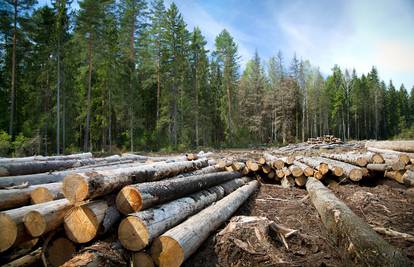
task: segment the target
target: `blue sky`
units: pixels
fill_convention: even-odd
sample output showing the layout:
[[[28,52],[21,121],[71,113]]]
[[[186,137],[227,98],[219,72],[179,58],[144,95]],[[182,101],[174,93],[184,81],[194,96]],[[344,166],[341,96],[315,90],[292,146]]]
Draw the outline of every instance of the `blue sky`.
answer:
[[[335,63],[347,69],[356,68],[358,73],[367,73],[373,65],[377,67],[381,78],[388,82],[391,78],[398,87],[402,82],[409,90],[414,84],[414,0],[257,0],[175,0],[190,31],[195,25],[200,27],[208,42],[208,48],[213,50],[215,38],[220,31],[225,28],[230,32],[238,44],[242,64],[252,57],[256,48],[262,58],[266,60],[280,49],[283,53],[285,58],[288,62],[296,51],[299,58],[308,59],[312,64],[319,67],[323,73],[328,74]],[[167,6],[173,1],[166,0]],[[41,2],[50,2],[50,0],[42,0]]]

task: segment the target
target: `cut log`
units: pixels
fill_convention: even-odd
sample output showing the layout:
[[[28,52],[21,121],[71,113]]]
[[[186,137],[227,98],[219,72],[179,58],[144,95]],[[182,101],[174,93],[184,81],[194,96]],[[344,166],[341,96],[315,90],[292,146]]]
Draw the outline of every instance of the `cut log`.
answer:
[[[220,159],[218,162],[219,167],[224,169],[226,167],[231,166],[232,162],[231,160],[224,159]]]
[[[406,186],[410,187],[414,186],[414,171],[408,170],[407,169],[402,177],[403,182]]]
[[[362,179],[364,173],[363,169],[354,165],[339,161],[328,159],[324,159],[325,163],[327,163],[328,164],[330,169],[333,170],[334,174],[339,177],[343,175],[347,178],[353,181],[358,181]],[[341,171],[342,172],[336,172],[340,167]]]
[[[289,169],[293,177],[298,177],[303,176],[303,171],[300,167],[295,165],[291,165],[290,167],[289,165]]]
[[[34,204],[38,204],[64,198],[64,196],[62,192],[62,185],[61,181],[56,183],[52,183],[43,185],[40,185],[36,188],[30,193],[31,203]]]
[[[227,181],[233,179],[241,177],[240,172],[222,172],[218,173],[215,173],[200,175],[186,177],[185,179],[182,178],[170,179],[162,181],[143,183],[127,186],[122,189],[117,195],[116,200],[116,205],[119,211],[125,215],[134,212],[151,207],[158,204],[210,187]]]
[[[397,158],[405,163],[405,164],[409,164],[411,160],[409,159],[414,157],[414,153],[408,153],[391,150],[386,149],[382,149],[378,148],[368,147],[367,150],[371,152],[380,153],[385,158],[392,158],[399,157]]]
[[[369,141],[365,143],[365,147],[368,148],[374,148],[392,150],[401,152],[414,153],[414,140],[411,140],[407,141]]]
[[[282,169],[284,166],[285,162],[279,158],[268,153],[264,153],[264,156],[267,162],[271,162],[269,163],[274,167],[272,168],[278,169]]]
[[[246,162],[246,166],[250,169],[249,170],[253,172],[257,172],[258,171],[260,167],[259,164],[258,164],[255,162],[251,160],[249,160]]]
[[[65,237],[59,232],[58,234],[52,233],[45,242],[42,249],[42,259],[45,266],[51,266],[56,267],[60,266],[73,257],[76,252],[76,247],[74,243]]]
[[[296,185],[300,187],[302,187],[306,185],[307,177],[303,175],[302,176],[296,177],[294,178],[295,182]]]
[[[261,157],[258,159],[258,163],[261,165],[267,164],[266,163],[266,158],[265,157]]]
[[[231,166],[232,170],[235,171],[239,172],[242,171],[242,170],[245,166],[246,165],[242,162],[233,162]]]
[[[281,186],[284,188],[293,188],[295,184],[295,181],[293,177],[286,176],[281,179]]]
[[[11,158],[1,158],[0,160],[0,164],[10,163],[19,162],[41,161],[65,160],[72,160],[87,159],[92,158],[92,153],[88,152],[87,153],[73,154],[69,155],[51,156],[45,157],[47,156],[33,156],[29,157]]]
[[[324,176],[329,172],[329,168],[328,164],[324,163],[322,158],[319,157],[315,158],[307,157],[303,157],[297,160],[317,170],[320,174],[320,175]]]
[[[390,168],[387,164],[369,164],[366,166],[369,171],[384,172],[391,169]]]
[[[322,154],[322,158],[323,157],[335,160],[340,161],[351,164],[361,167],[365,167],[368,163],[368,159],[364,156],[360,154],[352,153],[347,153],[343,154]]]
[[[45,203],[42,205],[38,205],[36,209],[30,211],[24,215],[23,220],[25,226],[27,231],[30,235],[34,237],[38,237],[50,231],[54,230],[60,226],[63,222],[64,217],[66,213],[72,206],[70,202],[66,199],[61,199],[59,200],[53,201]]]
[[[99,234],[103,234],[107,232],[121,219],[121,215],[117,210],[112,198],[107,199],[109,200],[98,200],[90,202],[84,205],[72,208],[64,217],[64,226],[67,237],[75,243],[85,243],[90,241],[95,238]]]
[[[151,256],[148,253],[144,252],[135,252],[137,253],[133,253],[131,257],[132,267],[153,267],[155,266]]]
[[[279,159],[283,161],[285,161],[283,162],[287,165],[289,165],[293,164],[293,162],[297,159],[293,156],[289,156],[287,157],[283,157]]]
[[[402,184],[404,184],[404,178],[403,180],[404,171],[386,171],[383,176],[394,180]]]
[[[263,165],[262,166],[262,170],[264,174],[267,174],[271,172],[272,171],[272,167],[266,164],[265,164]]]
[[[63,264],[62,267],[87,267],[98,266],[113,267],[128,266],[129,259],[129,255],[122,247],[119,242],[108,242],[100,241],[96,243],[83,249],[76,255]]]
[[[91,172],[75,173],[69,175],[64,178],[63,185],[63,193],[67,199],[73,203],[77,203],[89,198],[94,198],[105,195],[120,189],[124,186],[140,182],[154,181],[173,176],[183,172],[188,172],[208,166],[208,162],[207,158],[202,160],[165,163],[157,163],[135,167],[117,169]]]
[[[210,173],[214,173],[224,171],[224,168],[222,168],[218,165],[220,164],[213,164],[215,165],[208,166],[195,171],[190,172],[186,173],[183,173],[179,175],[175,176],[175,178],[182,178],[190,176],[206,174]]]
[[[365,154],[368,159],[368,162],[372,164],[381,164],[385,163],[383,156],[379,153],[376,153],[369,151]]]
[[[323,184],[317,180],[312,178],[308,178],[306,188],[309,193],[312,202],[319,214],[324,225],[330,234],[329,236],[341,251],[346,261],[345,265],[382,266],[409,266],[414,264],[398,250],[389,244],[378,235],[369,225],[356,215],[340,200],[327,188]]]
[[[180,266],[190,255],[194,253],[207,237],[232,215],[247,199],[258,187],[258,181],[252,181],[246,185],[238,189],[213,205],[203,210],[197,214],[191,217],[184,222],[169,230],[153,241],[151,252],[154,262],[159,266]]]
[[[318,171],[314,172],[314,178],[316,178],[318,180],[322,180],[324,176]]]
[[[39,266],[41,262],[41,248],[39,248],[34,251],[29,253],[28,254],[21,257],[6,264],[2,265],[4,267],[16,267],[35,266]]]
[[[135,251],[139,251],[148,245],[152,240],[171,228],[175,226],[187,218],[222,198],[236,189],[250,181],[250,178],[241,178],[229,181],[221,185],[215,186],[197,193],[173,201],[148,210],[143,211],[130,214],[129,216],[120,223],[118,230],[118,237],[122,245],[129,250]]]
[[[305,164],[301,163],[303,162],[297,161],[295,160],[293,164],[298,167],[302,169],[303,173],[306,177],[310,177],[314,175],[314,169]]]

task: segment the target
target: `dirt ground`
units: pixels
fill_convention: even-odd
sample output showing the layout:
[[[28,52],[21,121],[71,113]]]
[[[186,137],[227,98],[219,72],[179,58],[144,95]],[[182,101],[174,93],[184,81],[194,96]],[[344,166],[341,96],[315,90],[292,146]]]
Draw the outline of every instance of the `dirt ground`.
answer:
[[[285,189],[278,185],[270,184],[262,184],[260,190],[253,196],[237,211],[235,215],[242,215],[263,216],[287,227],[298,230],[297,234],[293,235],[286,240],[290,249],[286,249],[282,242],[273,239],[269,248],[267,246],[265,255],[245,251],[241,253],[239,249],[232,256],[232,266],[345,266],[341,259],[335,246],[330,242],[325,229],[321,222],[318,214],[307,195],[306,190],[297,188]],[[370,183],[370,187],[357,184],[347,184],[331,187],[336,196],[345,202],[354,212],[368,223],[373,226],[390,228],[397,231],[414,235],[414,206],[413,195],[408,194],[407,189],[394,186],[384,185],[378,177],[378,183]],[[184,266],[222,266],[223,259],[230,255],[224,255],[216,246],[216,234],[226,226],[223,225],[185,262]],[[401,249],[410,259],[414,260],[414,243],[393,237],[380,235],[393,245]]]

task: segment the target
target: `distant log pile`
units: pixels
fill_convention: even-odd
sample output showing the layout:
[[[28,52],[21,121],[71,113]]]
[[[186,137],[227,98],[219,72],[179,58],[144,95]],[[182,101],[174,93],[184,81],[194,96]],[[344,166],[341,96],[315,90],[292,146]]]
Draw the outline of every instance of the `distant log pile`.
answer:
[[[332,135],[326,135],[322,136],[313,138],[308,138],[307,143],[310,144],[341,144],[343,143],[341,139],[336,137]]]

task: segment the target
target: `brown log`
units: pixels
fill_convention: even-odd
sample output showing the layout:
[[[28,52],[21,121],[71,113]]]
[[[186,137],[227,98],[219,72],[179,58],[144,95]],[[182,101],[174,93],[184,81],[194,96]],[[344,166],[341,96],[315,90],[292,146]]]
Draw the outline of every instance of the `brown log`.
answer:
[[[392,179],[402,184],[404,184],[403,176],[404,172],[405,171],[389,171],[387,170],[384,174],[385,177]]]
[[[131,259],[132,265],[132,267],[154,267],[155,265],[150,254],[149,254],[145,252],[135,252],[137,253],[132,253]]]
[[[39,266],[41,261],[41,248],[39,248],[27,254],[6,264],[2,265],[4,267],[20,267],[35,266]]]
[[[233,162],[231,165],[231,167],[233,171],[237,171],[240,172],[245,166],[246,165],[242,162]]]
[[[49,184],[41,185],[36,188],[30,193],[31,203],[34,204],[38,204],[64,198],[64,196],[62,192],[62,183],[58,182],[59,183],[51,183]]]
[[[74,243],[65,237],[60,233],[52,233],[46,240],[43,246],[42,251],[42,258],[44,266],[51,266],[56,267],[60,266],[73,257],[76,252],[76,247]]]
[[[317,180],[312,178],[308,178],[306,188],[309,193],[311,201],[317,210],[323,223],[337,247],[343,254],[341,254],[349,265],[372,266],[409,266],[413,264],[407,257],[403,255],[400,251],[389,244],[378,235],[369,225],[356,215],[340,200],[327,188],[323,184]]]
[[[257,172],[258,171],[260,167],[259,164],[258,164],[255,162],[251,160],[249,160],[246,162],[246,166],[250,169],[249,170],[253,172]]]
[[[307,177],[303,175],[302,176],[296,177],[294,178],[295,182],[296,185],[300,187],[301,187],[305,186],[307,179]]]
[[[283,161],[285,161],[283,162],[287,165],[289,165],[293,164],[293,162],[297,159],[293,156],[289,156],[287,157],[283,157],[279,159]]]
[[[156,207],[151,209],[130,214],[129,216],[120,223],[118,230],[118,237],[122,245],[129,250],[135,251],[139,251],[148,245],[152,240],[171,228],[175,226],[190,216],[196,213],[232,192],[250,181],[250,178],[239,178],[210,188]]]
[[[129,254],[123,248],[119,242],[109,242],[99,241],[92,245],[82,249],[79,253],[60,266],[65,267],[85,267],[98,266],[113,267],[128,266],[129,258]]]
[[[199,169],[208,165],[208,159],[203,159],[203,160],[162,163],[149,164],[136,167],[124,168],[91,172],[75,173],[69,175],[64,178],[63,185],[63,193],[67,199],[73,203],[81,202],[85,199],[96,198],[96,197],[105,195],[120,189],[124,186],[140,182],[154,181],[173,176],[183,172],[193,171]]]
[[[397,158],[403,162],[404,164],[408,164],[412,161],[411,160],[410,158],[414,157],[414,153],[408,153],[391,150],[368,147],[367,150],[371,152],[380,153],[385,158],[393,159]]]
[[[90,202],[81,206],[74,207],[68,212],[64,218],[64,226],[67,238],[76,243],[85,243],[90,241],[95,238],[99,234],[103,234],[107,232],[121,219],[121,215],[117,210],[112,198],[107,199],[103,199]]]
[[[401,152],[414,153],[414,141],[412,140],[406,141],[369,141],[365,143],[365,147],[368,148],[374,148],[392,150]]]
[[[210,187],[227,181],[233,179],[241,177],[240,172],[220,172],[218,173],[213,173],[186,177],[185,179],[182,178],[170,179],[162,181],[143,183],[127,186],[122,189],[117,195],[116,200],[116,205],[119,211],[125,215],[134,212],[151,207],[155,205]]]
[[[258,181],[251,181],[250,183],[238,189],[234,192],[217,202],[213,205],[203,210],[197,214],[191,217],[184,222],[169,230],[153,241],[151,252],[154,262],[159,266],[180,266],[190,255],[194,253],[207,237],[232,215],[247,199],[258,187]]]
[[[299,166],[292,164],[294,165],[289,166],[289,169],[293,177],[298,177],[303,176],[303,171]]]
[[[315,177],[318,181],[319,180],[323,179],[324,176],[318,171],[315,171],[317,172],[314,172],[314,179]]]
[[[57,200],[45,203],[42,205],[38,205],[37,208],[28,212],[24,215],[23,220],[26,230],[30,235],[34,237],[38,237],[50,231],[54,230],[60,226],[63,222],[64,217],[66,213],[72,206],[70,202],[66,199]]]
[[[368,163],[368,159],[363,155],[354,153],[346,153],[344,154],[322,154],[322,158],[323,157],[335,160],[340,161],[351,164],[361,167],[365,167]]]
[[[232,162],[231,160],[224,159],[220,159],[218,162],[218,164],[220,168],[224,168],[230,166],[231,166]]]
[[[274,179],[276,174],[275,175],[275,171],[273,170],[267,174],[267,177],[270,179]]]
[[[414,186],[414,171],[408,170],[406,170],[402,177],[403,182],[406,186],[410,187]]]
[[[272,171],[272,167],[266,164],[265,164],[263,165],[262,166],[262,170],[264,174],[267,174],[271,172]]]
[[[367,156],[368,160],[369,163],[374,164],[381,164],[385,163],[383,156],[379,153],[370,152],[370,151],[365,154]]]
[[[266,158],[265,157],[261,157],[258,159],[258,163],[261,165],[267,164],[266,163]]]

